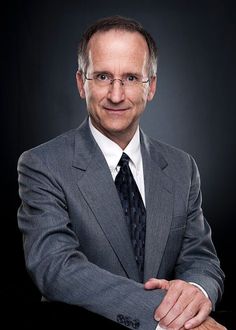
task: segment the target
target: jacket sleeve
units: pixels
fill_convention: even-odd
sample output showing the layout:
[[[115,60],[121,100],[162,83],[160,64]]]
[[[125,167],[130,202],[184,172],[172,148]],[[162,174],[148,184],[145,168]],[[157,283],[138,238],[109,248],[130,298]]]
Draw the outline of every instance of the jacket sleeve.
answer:
[[[213,304],[213,308],[222,295],[223,287],[224,274],[220,267],[220,263],[216,253],[216,251],[212,241],[210,227],[203,215],[203,212],[201,206],[202,200],[200,186],[200,178],[197,166],[195,162],[191,156],[189,156],[191,164],[191,174],[190,187],[188,195],[187,216],[187,223],[182,246],[176,265],[175,273],[175,277],[190,282],[194,282],[200,285],[207,293]]]
[[[155,308],[159,305],[165,294],[163,290],[148,291],[143,289],[143,285],[127,278],[113,274],[90,262],[80,250],[79,238],[72,229],[68,213],[66,197],[63,190],[52,171],[46,164],[44,155],[31,150],[22,154],[18,162],[19,184],[19,192],[22,202],[18,212],[18,226],[23,235],[23,241],[26,267],[35,284],[46,299],[53,301],[58,301],[83,307],[114,321],[118,322],[131,329],[154,330],[157,324],[153,317]]]

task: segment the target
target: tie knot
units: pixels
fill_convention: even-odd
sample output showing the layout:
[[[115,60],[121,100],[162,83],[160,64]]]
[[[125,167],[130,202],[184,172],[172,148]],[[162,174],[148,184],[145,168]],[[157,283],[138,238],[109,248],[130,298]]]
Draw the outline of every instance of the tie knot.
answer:
[[[130,159],[128,155],[127,154],[123,152],[123,153],[119,161],[118,166],[123,167],[124,165],[128,165],[129,163],[129,159]]]

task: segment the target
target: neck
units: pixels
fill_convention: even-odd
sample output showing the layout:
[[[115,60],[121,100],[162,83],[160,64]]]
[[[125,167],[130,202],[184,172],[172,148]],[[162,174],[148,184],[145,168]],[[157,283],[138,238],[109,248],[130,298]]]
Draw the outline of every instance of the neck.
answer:
[[[125,135],[123,134],[105,134],[107,137],[120,146],[121,149],[124,150],[132,139],[135,133],[135,131],[133,132]],[[103,134],[105,133],[103,132],[102,132]]]
[[[138,123],[135,124],[137,125],[133,125],[129,127],[128,127],[124,130],[120,131],[112,130],[107,130],[103,127],[99,127],[91,120],[92,125],[99,131],[108,138],[117,144],[118,144],[121,149],[124,150],[132,139],[136,132],[138,125]]]

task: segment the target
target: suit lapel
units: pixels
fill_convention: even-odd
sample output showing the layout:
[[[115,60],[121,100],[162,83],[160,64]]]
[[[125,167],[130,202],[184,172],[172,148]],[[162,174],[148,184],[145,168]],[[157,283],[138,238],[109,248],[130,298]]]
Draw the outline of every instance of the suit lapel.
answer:
[[[138,281],[139,277],[137,266],[135,260],[127,226],[123,214],[122,206],[107,163],[100,149],[93,138],[87,122],[81,126],[75,139],[75,151],[73,165],[77,172],[77,181],[78,187],[94,214],[110,244],[127,274],[131,278]]]
[[[150,143],[148,138],[143,133],[141,136],[141,146],[143,162],[145,186],[145,194],[147,214],[146,225],[145,261],[144,274],[144,281],[152,277],[156,277],[161,262],[168,236],[172,219],[173,201],[172,187],[173,183],[171,179],[164,174],[164,168],[168,165],[159,151]]]

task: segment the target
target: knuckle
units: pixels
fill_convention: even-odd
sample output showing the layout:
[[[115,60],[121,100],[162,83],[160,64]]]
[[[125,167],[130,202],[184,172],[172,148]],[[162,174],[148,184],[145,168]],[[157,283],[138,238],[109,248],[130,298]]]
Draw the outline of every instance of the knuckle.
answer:
[[[190,289],[190,293],[195,296],[202,296],[202,293],[200,289],[193,285],[191,285],[189,291]]]
[[[167,297],[166,295],[165,304],[167,307],[168,309],[171,305],[172,307],[172,299]]]
[[[174,314],[176,315],[180,315],[183,311],[183,307],[181,305],[177,304],[175,305],[174,305],[172,309]]]
[[[184,281],[180,280],[176,280],[175,283],[176,288],[182,288],[183,284],[184,286]]]

